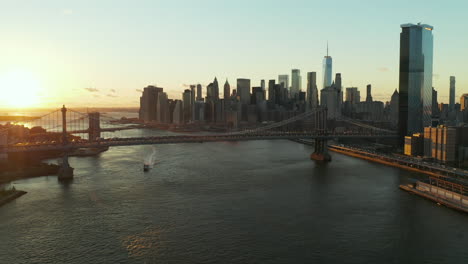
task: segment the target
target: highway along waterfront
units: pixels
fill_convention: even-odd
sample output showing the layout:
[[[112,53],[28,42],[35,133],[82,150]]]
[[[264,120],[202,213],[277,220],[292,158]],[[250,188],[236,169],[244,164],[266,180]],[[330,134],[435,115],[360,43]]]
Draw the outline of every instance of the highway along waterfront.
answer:
[[[315,163],[309,159],[313,147],[285,140],[273,141],[226,142],[195,144],[172,144],[155,146],[156,166],[146,174],[142,169],[145,158],[152,153],[152,146],[113,147],[95,157],[73,157],[69,160],[76,173],[73,182],[66,184],[58,182],[56,177],[43,177],[14,181],[13,186],[29,193],[0,208],[0,237],[7,242],[0,245],[0,263],[258,263],[465,263],[468,258],[468,216],[398,189],[400,184],[406,184],[410,178],[425,178],[425,175],[331,152],[333,162],[326,164]],[[161,135],[168,132],[138,129],[121,132],[131,136]]]

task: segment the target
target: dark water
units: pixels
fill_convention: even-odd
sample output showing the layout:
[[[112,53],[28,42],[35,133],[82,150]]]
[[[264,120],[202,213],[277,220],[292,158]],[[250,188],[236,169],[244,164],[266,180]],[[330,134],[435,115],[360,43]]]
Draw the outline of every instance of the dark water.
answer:
[[[313,263],[468,263],[468,216],[399,190],[398,185],[416,174],[333,153],[333,162],[326,165],[317,165],[308,159],[312,148],[288,141],[253,141],[238,143],[218,143],[163,145],[156,146],[158,164],[148,174],[142,171],[143,159],[152,151],[151,146],[141,146],[112,148],[98,157],[71,158],[70,163],[75,169],[75,181],[69,185],[60,184],[54,176],[19,181],[14,184],[18,189],[27,190],[28,194],[0,208],[0,263]]]

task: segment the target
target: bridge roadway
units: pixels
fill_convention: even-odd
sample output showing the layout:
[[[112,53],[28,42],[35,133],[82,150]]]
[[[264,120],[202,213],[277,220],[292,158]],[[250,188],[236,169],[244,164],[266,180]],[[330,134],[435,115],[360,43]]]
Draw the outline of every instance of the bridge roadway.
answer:
[[[14,153],[55,150],[65,151],[80,148],[112,147],[117,146],[146,145],[163,144],[195,143],[233,141],[269,140],[311,139],[319,139],[323,140],[332,139],[361,138],[370,138],[374,139],[385,138],[397,138],[397,135],[387,134],[356,134],[344,133],[340,134],[320,133],[311,133],[271,132],[269,133],[223,134],[197,135],[160,136],[147,137],[125,138],[118,138],[104,139],[94,142],[70,142],[65,145],[58,143],[49,143],[29,144],[0,146],[0,152]]]

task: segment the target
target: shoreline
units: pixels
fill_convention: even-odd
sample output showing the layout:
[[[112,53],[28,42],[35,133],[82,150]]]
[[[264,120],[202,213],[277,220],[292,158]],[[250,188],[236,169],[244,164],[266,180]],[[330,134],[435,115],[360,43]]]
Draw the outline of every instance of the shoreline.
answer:
[[[342,147],[337,146],[333,145],[329,145],[327,150],[334,152],[353,157],[358,158],[377,163],[406,170],[423,174],[440,178],[456,178],[460,177],[459,179],[467,179],[462,176],[455,177],[446,175],[440,173],[424,170],[414,167],[409,166],[394,162],[392,162],[377,158],[357,153],[351,150],[345,150],[341,149]],[[292,141],[306,145],[312,146],[315,143],[302,140],[292,140]],[[366,151],[361,151],[364,152]]]
[[[22,196],[28,192],[22,191],[17,190],[12,193],[8,195],[5,197],[0,198],[0,207]]]
[[[358,158],[378,163],[385,165],[399,168],[404,169],[410,171],[421,173],[432,176],[444,178],[451,178],[447,176],[437,173],[424,170],[396,163],[394,163],[379,159],[370,157],[356,153],[348,151],[341,150],[333,147],[334,146],[330,146],[329,149],[330,151]]]

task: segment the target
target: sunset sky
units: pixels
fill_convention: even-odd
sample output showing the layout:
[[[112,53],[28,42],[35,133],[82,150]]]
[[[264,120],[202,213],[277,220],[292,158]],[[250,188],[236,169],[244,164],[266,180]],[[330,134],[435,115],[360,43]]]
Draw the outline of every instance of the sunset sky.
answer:
[[[457,103],[462,93],[468,93],[468,16],[468,0],[428,1],[387,1],[371,0],[349,1],[239,0],[235,1],[205,0],[138,1],[98,0],[65,1],[61,0],[0,0],[0,107],[55,107],[65,104],[72,106],[138,106],[140,89],[150,84],[162,86],[171,98],[179,98],[188,84],[202,83],[203,89],[216,75],[222,86],[227,77],[233,87],[237,77],[250,78],[253,86],[258,86],[261,79],[277,79],[278,74],[291,74],[291,68],[300,68],[303,79],[303,90],[306,86],[306,71],[322,72],[322,59],[326,52],[326,42],[330,42],[330,54],[333,58],[333,73],[342,73],[344,87],[357,86],[364,95],[366,84],[372,83],[374,99],[387,101],[398,86],[399,40],[400,24],[422,22],[434,26],[434,86],[439,92],[439,101],[448,103],[449,75],[457,76]]]

